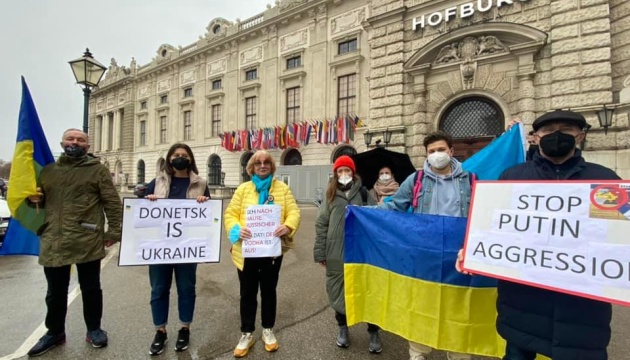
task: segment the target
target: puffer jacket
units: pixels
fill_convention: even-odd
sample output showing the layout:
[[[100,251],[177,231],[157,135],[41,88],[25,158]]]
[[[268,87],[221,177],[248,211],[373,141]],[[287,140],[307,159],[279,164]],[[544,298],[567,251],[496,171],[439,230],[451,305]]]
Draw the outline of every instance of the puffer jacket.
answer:
[[[119,241],[121,236],[122,206],[119,194],[114,186],[108,169],[94,156],[90,155],[77,159],[68,157],[64,154],[54,163],[47,165],[40,174],[39,185],[42,189],[44,196],[41,206],[46,210],[44,223],[38,232],[40,236],[40,247],[39,264],[48,267],[58,267],[72,264],[89,262],[105,257],[104,240]],[[81,222],[96,225],[96,231],[81,226]],[[106,216],[108,224],[107,233],[104,229]]]
[[[314,246],[314,258],[315,262],[326,261],[326,286],[330,305],[338,313],[346,314],[345,303],[344,280],[344,250],[345,220],[346,206],[353,205],[361,206],[365,205],[360,191],[362,184],[359,178],[355,180],[347,195],[342,190],[337,190],[334,201],[330,204],[327,198],[323,199],[316,221],[316,240]],[[368,194],[367,199],[367,205],[377,205],[376,201],[372,196]]]
[[[282,248],[283,254],[292,247],[294,236],[298,229],[300,222],[300,211],[290,189],[285,183],[274,178],[269,191],[270,196],[273,196],[273,201],[274,205],[279,205],[281,209],[280,222],[292,230],[290,234],[282,238],[283,244]],[[228,236],[231,229],[237,224],[244,228],[246,221],[246,209],[251,206],[258,205],[259,195],[252,180],[240,185],[236,190],[224,214],[224,223]],[[239,270],[243,270],[244,263],[244,259],[242,255],[242,241],[238,240],[231,248],[231,255],[233,263]]]
[[[497,330],[506,341],[520,347],[549,357],[555,360],[607,360],[607,348],[611,335],[610,323],[612,314],[611,304],[507,281],[498,281],[497,313]],[[533,154],[533,160],[508,169],[501,175],[500,180],[615,180],[620,179],[614,171],[600,165],[586,162],[582,157],[580,150],[576,150],[576,154],[563,164],[557,165],[550,162],[537,153]]]

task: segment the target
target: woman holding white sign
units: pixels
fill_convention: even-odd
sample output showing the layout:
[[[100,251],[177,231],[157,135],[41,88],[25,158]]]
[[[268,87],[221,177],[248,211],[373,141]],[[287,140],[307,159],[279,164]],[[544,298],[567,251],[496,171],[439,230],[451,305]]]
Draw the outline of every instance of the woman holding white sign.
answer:
[[[350,345],[346,313],[344,285],[344,243],[346,206],[351,205],[377,205],[376,201],[368,192],[357,175],[354,161],[348,156],[341,156],[333,163],[333,178],[329,183],[325,198],[320,208],[316,221],[316,241],[314,247],[314,260],[326,269],[326,287],[330,305],[335,311],[335,318],[339,327],[336,343],[340,348],[346,348]],[[370,340],[368,349],[370,353],[380,353],[382,349],[379,333],[379,326],[372,324],[368,324],[368,331]]]
[[[151,306],[153,321],[156,329],[156,333],[150,347],[150,355],[157,355],[163,353],[167,339],[166,325],[168,321],[169,301],[169,295],[174,272],[178,294],[178,308],[181,325],[178,335],[175,350],[179,352],[189,348],[190,327],[193,317],[196,295],[195,287],[196,283],[196,263],[183,264],[169,264],[149,265],[149,273],[151,288]],[[159,175],[148,184],[146,192],[146,198],[152,201],[162,198],[173,199],[196,199],[200,203],[209,200],[210,196],[206,181],[198,175],[198,171],[192,151],[188,145],[176,142],[167,153],[164,168]]]
[[[271,352],[278,350],[278,343],[273,331],[276,317],[276,290],[279,273],[283,258],[282,254],[292,247],[292,240],[300,223],[300,211],[290,189],[284,182],[274,179],[275,162],[268,152],[259,149],[249,160],[246,167],[247,173],[252,176],[252,180],[241,184],[236,190],[224,215],[224,220],[229,239],[232,244],[231,253],[233,263],[237,268],[240,286],[241,337],[234,351],[234,356],[238,358],[245,357],[255,342],[253,335],[257,308],[257,296],[259,286],[261,294],[261,319],[263,329],[262,336],[266,351]],[[266,244],[271,244],[267,249]]]

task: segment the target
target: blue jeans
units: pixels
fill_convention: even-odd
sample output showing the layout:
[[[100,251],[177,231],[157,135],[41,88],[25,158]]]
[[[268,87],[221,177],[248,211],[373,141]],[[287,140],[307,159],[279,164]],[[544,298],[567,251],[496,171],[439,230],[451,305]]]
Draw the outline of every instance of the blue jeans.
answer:
[[[174,271],[178,296],[178,309],[180,322],[184,325],[188,325],[192,322],[195,304],[196,295],[195,291],[197,263],[193,264],[175,264],[149,265],[149,275],[151,287],[151,306],[153,321],[156,328],[166,326],[168,322],[169,304],[169,297]]]
[[[506,353],[502,360],[534,360],[537,354],[536,353],[519,347],[508,342],[506,346]]]

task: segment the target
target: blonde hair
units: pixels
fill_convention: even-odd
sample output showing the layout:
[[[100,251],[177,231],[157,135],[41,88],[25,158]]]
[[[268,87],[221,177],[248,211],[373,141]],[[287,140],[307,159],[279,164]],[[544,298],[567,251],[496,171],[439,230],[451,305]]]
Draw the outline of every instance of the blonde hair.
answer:
[[[252,176],[255,172],[254,170],[256,162],[263,158],[269,159],[271,170],[271,175],[275,174],[276,166],[274,158],[265,150],[257,150],[251,157],[248,162],[246,166],[246,170],[248,175]]]

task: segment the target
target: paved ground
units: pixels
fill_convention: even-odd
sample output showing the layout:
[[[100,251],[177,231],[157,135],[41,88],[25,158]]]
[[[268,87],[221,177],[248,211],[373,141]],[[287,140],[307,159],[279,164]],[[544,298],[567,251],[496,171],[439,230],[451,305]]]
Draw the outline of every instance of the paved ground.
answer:
[[[379,355],[370,355],[367,350],[367,332],[364,324],[351,328],[351,345],[349,349],[339,349],[334,344],[336,325],[333,312],[327,304],[323,269],[312,262],[312,247],[314,239],[314,222],[317,208],[313,206],[302,206],[302,226],[298,232],[296,249],[285,256],[278,286],[279,300],[276,333],[281,346],[277,353],[269,354],[264,351],[262,342],[258,341],[248,359],[296,360],[325,359],[408,359],[406,341],[395,335],[383,333],[384,351]],[[93,349],[84,342],[85,329],[82,317],[82,307],[80,295],[70,305],[67,320],[67,343],[43,356],[47,359],[149,359],[148,348],[154,334],[150,315],[148,274],[146,267],[118,267],[115,247],[111,259],[104,267],[102,278],[105,301],[103,328],[109,332],[110,346],[103,349]],[[221,264],[199,265],[196,312],[191,334],[191,345],[189,351],[179,354],[173,351],[177,327],[176,290],[172,290],[168,348],[163,354],[152,359],[233,359],[232,351],[239,338],[238,291],[237,273],[229,258],[227,241],[223,241]],[[36,340],[45,314],[44,299],[46,288],[43,272],[34,257],[0,257],[0,330],[0,360],[18,358],[26,353],[30,344],[26,340]],[[630,360],[630,344],[627,340],[630,327],[630,310],[616,307],[614,312],[613,339],[610,349],[610,360]],[[447,359],[443,352],[436,352],[430,356],[430,360]],[[260,337],[260,327],[255,333]],[[71,288],[77,286],[74,279]]]

